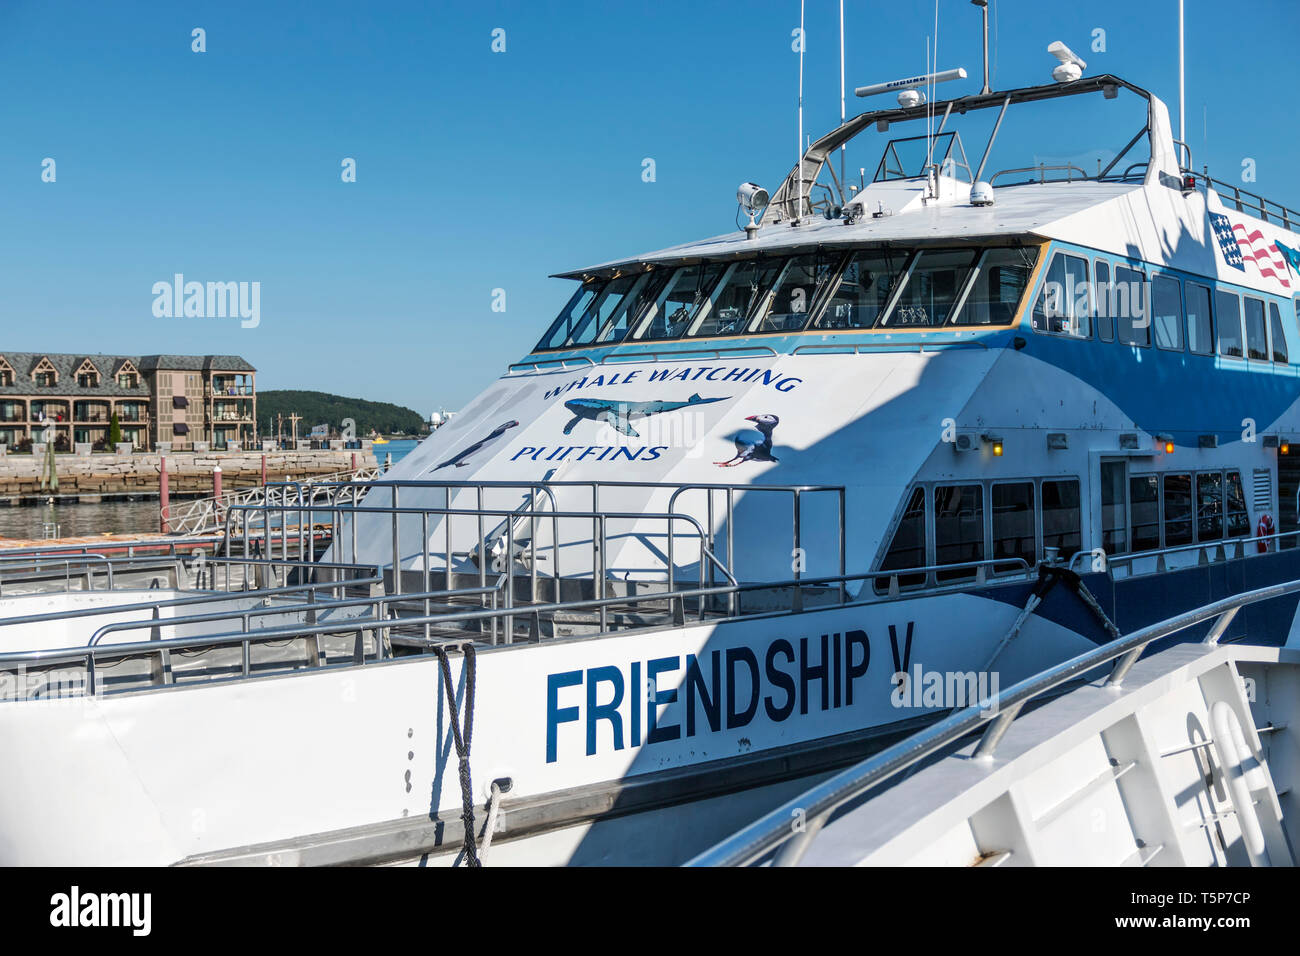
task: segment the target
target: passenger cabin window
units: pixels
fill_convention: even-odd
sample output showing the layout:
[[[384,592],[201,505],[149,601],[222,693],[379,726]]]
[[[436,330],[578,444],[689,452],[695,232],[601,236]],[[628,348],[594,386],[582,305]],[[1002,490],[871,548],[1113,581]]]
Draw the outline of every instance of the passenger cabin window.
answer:
[[[1249,520],[1241,478],[1238,472],[1233,471],[1226,474],[1226,512],[1228,525],[1227,532],[1229,538],[1242,537],[1250,533]]]
[[[815,327],[826,329],[863,329],[873,327],[883,315],[891,293],[907,262],[907,253],[890,249],[854,252],[843,272],[839,283],[829,300]]]
[[[1246,355],[1248,359],[1266,361],[1268,360],[1267,328],[1265,322],[1264,301],[1251,297],[1244,297],[1244,307],[1246,338]]]
[[[1163,520],[1164,526],[1164,545],[1170,547],[1191,544],[1193,540],[1192,499],[1192,480],[1190,474],[1166,474],[1164,478]]]
[[[941,565],[983,561],[984,555],[983,489],[980,484],[968,485],[938,486],[934,489],[935,563]],[[974,566],[937,572],[936,579],[940,584],[956,580],[973,578],[978,571]]]
[[[722,263],[700,263],[676,269],[662,289],[642,320],[640,329],[632,336],[639,340],[662,340],[679,338],[690,328],[699,314],[713,303],[709,296],[728,266]]]
[[[1243,357],[1241,306],[1239,298],[1236,294],[1220,290],[1215,292],[1215,304],[1218,351],[1220,355],[1231,357]]]
[[[714,299],[713,307],[688,335],[693,336],[712,336],[739,335],[744,333],[752,316],[769,294],[772,285],[786,260],[778,259],[750,260],[734,264]]]
[[[1125,462],[1103,462],[1100,469],[1102,508],[1102,548],[1108,554],[1117,554],[1126,552],[1128,547],[1126,503],[1127,499],[1125,490],[1126,470]]]
[[[1117,323],[1117,340],[1122,344],[1141,347],[1150,347],[1150,320],[1144,300],[1146,287],[1144,274],[1131,268],[1118,265],[1115,270],[1115,281],[1110,290],[1109,308]]]
[[[1081,548],[1081,511],[1080,484],[1077,479],[1043,480],[1042,485],[1042,514],[1043,544],[1045,548],[1057,548],[1061,559],[1068,561]]]
[[[956,250],[926,250],[919,252],[903,282],[903,286],[892,309],[883,321],[883,325],[890,328],[937,327],[947,323],[975,259],[976,249]]]
[[[1111,268],[1109,262],[1097,260],[1095,264],[1095,292],[1094,315],[1099,341],[1110,343],[1114,341],[1114,318],[1108,307],[1112,298],[1111,287]]]
[[[1224,536],[1223,476],[1221,472],[1200,473],[1196,477],[1196,528],[1198,541],[1221,540]]]
[[[1090,338],[1090,310],[1088,288],[1088,262],[1083,258],[1059,252],[1054,255],[1035,306],[1032,323],[1036,330],[1082,338]]]
[[[1214,353],[1213,330],[1210,290],[1204,286],[1189,282],[1186,286],[1186,322],[1188,346],[1191,352],[1198,354],[1209,355]]]
[[[926,567],[925,489],[916,487],[910,496],[880,569],[886,571]],[[901,575],[898,586],[905,588],[923,585],[925,581],[925,574]],[[876,580],[875,589],[882,594],[888,589],[888,579],[881,578]]]
[[[819,303],[826,289],[838,270],[841,255],[810,254],[796,257],[788,261],[777,280],[773,294],[767,297],[760,313],[751,327],[754,332],[762,333],[803,330],[815,305]]]
[[[1160,547],[1159,484],[1157,475],[1144,475],[1130,477],[1130,502],[1132,551],[1137,552],[1155,550]]]
[[[1274,362],[1281,364],[1288,364],[1289,359],[1284,330],[1279,309],[1276,303],[1269,303],[1269,320],[1271,355]]]
[[[962,326],[1007,325],[1014,321],[1019,303],[1029,282],[1034,259],[1030,251],[1022,248],[986,249],[977,265],[971,286],[959,311],[950,324]]]
[[[1178,279],[1163,275],[1157,275],[1152,281],[1152,318],[1155,334],[1155,343],[1158,348],[1174,351],[1183,351],[1182,330],[1183,325],[1181,287]]]
[[[992,485],[991,493],[992,541],[992,559],[1010,559],[1021,558],[1031,567],[1036,566],[1035,490],[1032,481]]]

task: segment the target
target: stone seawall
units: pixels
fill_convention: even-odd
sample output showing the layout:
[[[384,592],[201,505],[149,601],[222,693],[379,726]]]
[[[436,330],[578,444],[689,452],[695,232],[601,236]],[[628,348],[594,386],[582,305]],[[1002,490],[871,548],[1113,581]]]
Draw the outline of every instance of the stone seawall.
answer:
[[[180,497],[198,497],[212,495],[214,466],[221,464],[223,492],[260,485],[264,456],[268,481],[297,479],[352,470],[354,458],[356,468],[374,467],[377,463],[372,451],[305,450],[301,451],[204,453],[180,452],[166,455],[170,495]],[[155,453],[138,453],[129,455],[101,454],[82,456],[64,454],[55,456],[59,485],[55,495],[85,497],[120,495],[159,495],[160,456]],[[11,454],[0,458],[0,504],[48,496],[52,493],[40,489],[40,476],[45,463],[44,456]]]

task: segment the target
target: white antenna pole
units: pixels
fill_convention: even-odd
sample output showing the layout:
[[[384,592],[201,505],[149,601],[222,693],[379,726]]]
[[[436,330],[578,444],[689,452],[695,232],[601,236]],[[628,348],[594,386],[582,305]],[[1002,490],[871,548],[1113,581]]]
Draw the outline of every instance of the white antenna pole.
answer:
[[[1184,32],[1184,0],[1179,0],[1179,116],[1180,120],[1179,137],[1181,142],[1186,143],[1185,132],[1185,55]]]
[[[841,98],[841,127],[845,122],[846,118],[845,81],[845,51],[844,28],[844,7],[843,0],[840,0],[839,10],[840,16],[840,76]],[[841,172],[840,181],[841,194],[847,188],[845,184],[845,156],[846,144],[841,143]]]
[[[800,40],[798,105],[798,137],[797,160],[799,172],[799,193],[797,199],[797,211],[794,218],[798,222],[802,216],[804,200],[803,135],[803,90],[804,68],[804,54],[806,46],[805,19],[805,0],[801,0]]]

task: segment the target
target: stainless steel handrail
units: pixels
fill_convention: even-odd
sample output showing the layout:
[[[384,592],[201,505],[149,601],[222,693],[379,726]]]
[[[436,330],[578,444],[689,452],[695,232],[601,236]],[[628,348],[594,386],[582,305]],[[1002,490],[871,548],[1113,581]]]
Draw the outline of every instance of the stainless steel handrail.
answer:
[[[936,752],[982,729],[985,733],[973,756],[991,761],[998,742],[1023,708],[1035,698],[1115,660],[1116,664],[1102,685],[1118,688],[1129,669],[1150,643],[1206,621],[1215,621],[1203,643],[1216,645],[1241,607],[1300,592],[1300,579],[1246,592],[1158,622],[1047,669],[1004,690],[993,699],[976,702],[895,745],[852,766],[793,799],[688,862],[689,866],[730,866],[754,864],[779,848],[778,865],[796,865],[831,813]],[[797,833],[791,823],[796,818],[802,823]]]
[[[1197,542],[1191,544],[1172,546],[1156,550],[1110,554],[1103,552],[1108,569],[1114,562],[1129,565],[1140,560],[1158,558],[1182,553],[1229,547],[1234,545],[1243,550],[1241,557],[1249,557],[1250,553],[1243,546],[1253,543],[1269,542],[1289,537],[1300,539],[1300,529],[1261,536],[1245,536]],[[1068,565],[1069,569],[1074,570],[1076,564],[1094,558],[1096,554],[1095,550],[1082,549],[1072,556]],[[1271,553],[1266,550],[1255,554]]]

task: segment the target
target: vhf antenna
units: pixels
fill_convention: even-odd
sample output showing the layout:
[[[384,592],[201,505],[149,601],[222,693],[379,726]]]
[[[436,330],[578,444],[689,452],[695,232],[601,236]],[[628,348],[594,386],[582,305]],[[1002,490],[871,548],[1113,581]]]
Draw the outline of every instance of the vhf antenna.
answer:
[[[992,92],[989,82],[988,27],[988,0],[971,0],[971,3],[982,9],[983,35],[983,84],[980,94],[988,94]]]

